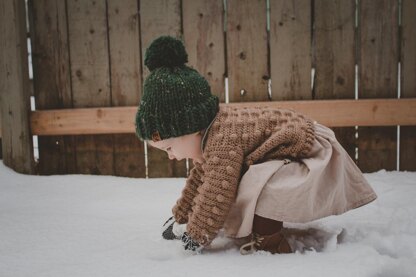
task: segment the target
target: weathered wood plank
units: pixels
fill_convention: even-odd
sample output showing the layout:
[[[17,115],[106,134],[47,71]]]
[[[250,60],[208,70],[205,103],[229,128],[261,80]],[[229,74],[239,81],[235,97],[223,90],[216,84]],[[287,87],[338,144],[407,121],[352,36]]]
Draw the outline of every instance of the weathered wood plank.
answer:
[[[162,35],[168,35],[180,38],[181,36],[181,19],[180,0],[142,0],[140,3],[140,30],[142,46],[143,68],[143,81],[150,72],[144,64],[145,51],[153,40]]]
[[[0,111],[0,140],[1,140],[2,134],[2,126],[1,121],[2,123],[2,116]],[[0,150],[1,148],[1,141],[0,142]],[[2,106],[0,101],[0,108]],[[0,100],[1,102],[1,98],[0,96]]]
[[[140,28],[142,56],[144,61],[145,53],[147,48],[153,40],[162,35],[170,35],[176,37],[181,37],[181,8],[180,0],[140,0]],[[148,177],[186,177],[186,165],[185,161],[178,162],[169,160],[165,152],[149,147],[148,148]],[[148,76],[149,72],[143,63],[143,81]]]
[[[402,26],[401,49],[401,97],[403,98],[416,97],[416,36],[415,32],[416,20],[416,1],[408,0],[402,0]],[[416,171],[416,127],[410,127],[400,126],[400,170]]]
[[[291,100],[312,99],[311,84],[311,5],[310,1],[298,0],[274,0],[270,2],[270,55],[272,100]]]
[[[2,142],[3,160],[4,164],[18,172],[23,173],[30,174],[34,173],[33,147],[32,138],[29,128],[30,99],[28,94],[29,90],[28,56],[26,31],[25,0],[5,0],[0,2],[0,33],[2,37],[0,41],[0,102],[2,137]]]
[[[314,0],[314,46],[313,57],[315,68],[314,95],[314,99],[354,99],[355,95],[354,91],[355,85],[355,0]],[[332,128],[338,140],[354,161],[356,148],[355,127],[350,128]]]
[[[261,107],[269,107],[293,109],[302,113],[329,127],[360,126],[378,126],[407,125],[416,125],[416,98],[411,98],[407,99],[384,99],[350,100],[323,100],[301,101],[255,102],[239,102],[227,104],[219,104],[228,106]],[[37,135],[82,134],[103,134],[126,133],[135,133],[135,127],[131,119],[136,113],[137,107],[114,107],[110,108],[68,109],[62,110],[39,111],[33,112],[31,116],[31,125],[32,133]]]
[[[2,121],[1,117],[2,119],[1,110],[0,113],[0,159],[3,159],[2,150],[2,138],[1,140],[2,134]],[[2,106],[1,103],[1,96],[0,98],[0,110]]]
[[[221,102],[225,102],[225,87],[224,83],[225,69],[224,29],[223,24],[224,17],[223,2],[222,0],[207,1],[203,0],[183,0],[182,4],[183,26],[184,40],[188,55],[189,65],[197,70],[207,79],[210,84],[212,93],[218,96]]]
[[[70,78],[69,59],[66,8],[65,1],[43,0],[38,1],[30,1],[29,6],[31,18],[31,34],[34,87],[34,94],[36,101],[36,108],[40,110],[67,108],[72,108],[72,102]],[[52,136],[52,137],[38,137],[39,158],[38,170],[40,174],[66,174],[75,173],[76,156],[74,141],[75,137],[71,137]]]
[[[227,69],[229,89],[229,102],[265,101],[269,99],[268,92],[268,81],[270,75],[268,71],[268,65],[267,35],[266,0],[227,0],[227,24],[226,28],[227,56]]]
[[[89,0],[83,1],[76,0],[67,2],[68,14],[68,28],[70,44],[70,55],[73,105],[75,108],[84,107],[111,106],[111,100],[109,71],[108,40],[107,31],[106,0]],[[113,136],[85,136],[76,138],[77,172],[85,174],[97,174],[114,175],[113,147]]]
[[[365,0],[361,0],[359,6],[359,51],[359,98],[397,98],[398,51],[398,1],[394,0],[381,0],[377,1]],[[358,146],[359,150],[358,164],[361,170],[365,172],[373,172],[381,169],[392,170],[396,169],[397,153],[397,134],[396,127],[385,127],[381,128],[377,127],[359,128]]]
[[[138,105],[140,98],[140,91],[142,87],[141,77],[142,73],[141,71],[139,25],[139,13],[137,0],[127,0],[122,2],[115,0],[108,0],[108,19],[111,73],[111,98],[112,106],[129,106]],[[146,171],[144,149],[144,144],[133,134],[127,135],[114,135],[114,174],[119,176],[138,177],[146,177]],[[134,122],[134,116],[132,116],[129,121]]]

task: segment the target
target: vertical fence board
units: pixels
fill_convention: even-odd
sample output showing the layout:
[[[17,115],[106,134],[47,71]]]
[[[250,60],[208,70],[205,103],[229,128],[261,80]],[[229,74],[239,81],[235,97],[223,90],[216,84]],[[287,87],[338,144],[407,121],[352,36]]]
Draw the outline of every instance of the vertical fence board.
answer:
[[[34,92],[36,103],[36,108],[40,110],[70,108],[72,107],[72,101],[70,81],[67,24],[65,1],[44,0],[36,1],[31,0],[29,4],[31,19],[31,35],[33,68],[34,88]],[[62,174],[75,173],[75,161],[74,136],[42,136],[38,137],[39,157],[38,172],[41,174]]]
[[[1,109],[0,112],[0,159],[2,159],[2,120]],[[1,108],[1,96],[0,98],[0,110]]]
[[[143,63],[143,80],[149,75],[149,71],[144,64],[145,53],[147,48],[153,40],[162,35],[169,35],[180,38],[181,36],[181,21],[180,0],[140,0],[140,29]]]
[[[359,40],[360,49],[359,72],[359,98],[397,98],[398,51],[398,0],[381,0],[377,1],[367,0],[361,0],[359,8],[359,27],[360,31]],[[359,134],[358,143],[359,151],[358,164],[362,171],[367,172],[377,171],[381,169],[392,170],[396,169],[397,153],[397,134],[396,127],[360,127],[358,132]]]
[[[355,0],[315,0],[314,11],[314,48],[315,80],[314,85],[315,99],[355,99],[355,92],[354,94],[355,85]],[[355,127],[349,127],[347,128],[332,128],[338,140],[351,157],[355,160]]]
[[[229,98],[230,102],[268,101],[268,93],[268,85],[269,75],[267,63],[267,27],[266,0],[227,0],[227,27],[226,31],[227,51],[227,69],[229,89]],[[241,93],[242,89],[246,92]]]
[[[33,151],[32,138],[29,127],[30,100],[29,95],[29,82],[27,40],[27,36],[25,10],[25,1],[21,0],[5,0],[0,2],[0,32],[2,37],[0,41],[0,106],[0,110],[1,116],[3,160],[4,164],[20,173],[33,174],[34,172]]]
[[[2,129],[1,124],[1,110],[0,112],[0,159],[3,159],[3,153],[2,149],[1,145],[2,147],[1,136],[1,127]],[[1,96],[0,98],[0,109],[1,107]]]
[[[152,41],[156,38],[162,35],[170,35],[176,37],[180,37],[181,33],[181,17],[180,0],[140,0],[140,31],[142,47],[142,57],[144,62],[145,51]],[[185,161],[172,161],[168,159],[168,155],[164,152],[150,147],[148,149],[148,177],[182,177],[186,176],[186,166]],[[143,80],[148,76],[149,72],[143,63]]]
[[[416,20],[416,1],[410,0],[402,0],[402,27],[401,50],[401,98],[416,97],[416,36],[415,32]],[[416,127],[412,126],[401,126],[400,131],[400,170],[407,170],[416,171]]]
[[[142,88],[141,75],[141,69],[138,4],[137,0],[127,0],[122,2],[114,0],[108,0],[108,17],[110,58],[111,70],[111,98],[113,106],[133,106],[138,105],[140,98],[140,92]],[[138,177],[145,177],[146,173],[144,151],[144,144],[133,134],[127,135],[114,135],[114,174],[119,176]]]
[[[111,100],[109,70],[108,42],[107,29],[106,6],[106,0],[89,0],[87,1],[68,1],[68,25],[69,29],[71,74],[73,98],[73,105],[75,108],[86,107],[101,107],[110,106]],[[95,136],[80,136],[76,138],[77,160],[77,169],[78,173],[111,175],[114,174],[113,149],[113,136],[109,135],[97,135]]]
[[[272,100],[293,100],[312,99],[311,86],[311,5],[310,1],[297,0],[274,0],[270,2],[270,59],[272,86]]]
[[[184,40],[188,55],[189,65],[197,70],[207,79],[210,84],[212,93],[218,96],[221,102],[225,102],[225,88],[224,84],[225,66],[224,34],[223,21],[223,0],[210,1],[198,0],[183,0],[182,4],[183,26]]]
[[[2,123],[2,119],[1,110],[0,113],[0,160],[2,156],[1,155],[1,145],[2,131],[2,126],[1,121]],[[1,96],[0,98],[0,108],[1,106]]]

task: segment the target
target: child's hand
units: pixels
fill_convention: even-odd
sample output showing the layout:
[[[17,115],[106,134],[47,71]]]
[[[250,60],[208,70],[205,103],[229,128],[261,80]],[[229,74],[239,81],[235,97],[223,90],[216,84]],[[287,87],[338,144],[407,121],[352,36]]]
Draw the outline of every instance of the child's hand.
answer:
[[[184,232],[181,238],[183,245],[185,250],[193,251],[199,253],[200,253],[203,247],[197,242],[193,240],[187,232]]]

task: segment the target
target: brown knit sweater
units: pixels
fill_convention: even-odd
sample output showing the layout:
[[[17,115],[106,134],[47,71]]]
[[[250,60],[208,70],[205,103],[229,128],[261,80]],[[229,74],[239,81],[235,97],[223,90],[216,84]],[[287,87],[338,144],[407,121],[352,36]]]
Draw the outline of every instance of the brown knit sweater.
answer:
[[[305,157],[311,148],[315,137],[313,122],[302,115],[290,110],[267,108],[240,108],[222,107],[207,130],[202,142],[204,163],[196,163],[187,180],[181,196],[174,207],[173,212],[176,221],[181,224],[187,223],[187,231],[193,239],[204,245],[209,244],[215,237],[218,231],[222,228],[231,207],[236,197],[238,185],[242,176],[250,165],[264,162],[273,159],[289,158],[294,159]]]

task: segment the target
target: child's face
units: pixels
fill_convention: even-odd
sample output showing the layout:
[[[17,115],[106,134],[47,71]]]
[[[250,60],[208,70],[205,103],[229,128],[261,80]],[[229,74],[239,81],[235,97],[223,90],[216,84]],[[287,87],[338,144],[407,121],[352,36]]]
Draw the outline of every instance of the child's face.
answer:
[[[202,162],[202,158],[201,141],[202,137],[200,132],[195,133],[179,137],[166,139],[158,142],[148,141],[148,144],[153,147],[157,148],[166,152],[171,160],[174,159],[181,160],[185,158],[193,159],[193,160],[198,162]]]

